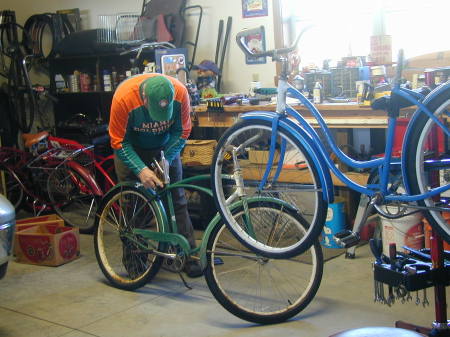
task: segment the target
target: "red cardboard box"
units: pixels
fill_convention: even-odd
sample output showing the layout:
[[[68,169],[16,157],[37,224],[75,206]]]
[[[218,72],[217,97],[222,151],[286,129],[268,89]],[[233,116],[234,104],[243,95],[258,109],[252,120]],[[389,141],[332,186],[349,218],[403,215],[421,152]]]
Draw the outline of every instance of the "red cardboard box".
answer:
[[[46,215],[34,217],[31,217],[17,220],[16,223],[17,224],[27,224],[32,223],[34,224],[42,222],[50,221],[59,220],[63,221],[63,219],[56,214],[50,214]]]
[[[43,225],[47,224],[50,225],[54,225],[64,227],[65,225],[64,220],[57,215],[55,214],[51,214],[47,215],[35,217],[31,217],[22,219],[16,221],[16,224],[15,231],[18,232],[25,229],[38,225]]]
[[[57,266],[73,260],[80,256],[80,241],[78,228],[66,227],[48,224],[38,224],[15,233],[15,252],[17,262],[40,265],[53,266]]]

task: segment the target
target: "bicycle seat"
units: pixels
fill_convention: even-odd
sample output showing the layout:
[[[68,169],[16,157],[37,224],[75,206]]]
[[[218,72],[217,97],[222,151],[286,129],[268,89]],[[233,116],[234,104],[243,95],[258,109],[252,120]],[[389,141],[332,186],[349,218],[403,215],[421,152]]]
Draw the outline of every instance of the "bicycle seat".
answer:
[[[37,133],[27,133],[22,135],[22,138],[24,142],[24,146],[28,148],[32,147],[35,144],[48,137],[49,135],[49,133],[45,131]]]

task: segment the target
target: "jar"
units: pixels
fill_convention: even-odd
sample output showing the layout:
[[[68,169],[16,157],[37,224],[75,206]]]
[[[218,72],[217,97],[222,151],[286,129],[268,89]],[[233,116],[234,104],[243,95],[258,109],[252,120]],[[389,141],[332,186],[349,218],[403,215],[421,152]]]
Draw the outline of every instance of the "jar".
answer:
[[[73,92],[80,92],[80,72],[76,70],[75,70],[73,74],[69,76],[70,84],[70,91]]]
[[[55,77],[54,82],[55,80],[55,86],[56,92],[61,92],[65,91],[66,87],[66,84],[64,79],[62,75],[60,74],[56,74]]]

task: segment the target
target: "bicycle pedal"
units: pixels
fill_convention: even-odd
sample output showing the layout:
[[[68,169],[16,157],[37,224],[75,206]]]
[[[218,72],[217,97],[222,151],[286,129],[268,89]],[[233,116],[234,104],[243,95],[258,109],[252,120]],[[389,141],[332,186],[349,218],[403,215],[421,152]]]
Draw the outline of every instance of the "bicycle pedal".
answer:
[[[341,239],[346,237],[354,233],[350,230],[344,230],[339,232],[335,234],[334,233],[334,238],[337,239]]]
[[[360,237],[358,233],[356,233],[349,231],[344,231],[348,233],[345,237],[342,231],[333,236],[335,237],[334,238],[335,242],[343,248],[348,248],[352,247],[356,245],[360,242]]]

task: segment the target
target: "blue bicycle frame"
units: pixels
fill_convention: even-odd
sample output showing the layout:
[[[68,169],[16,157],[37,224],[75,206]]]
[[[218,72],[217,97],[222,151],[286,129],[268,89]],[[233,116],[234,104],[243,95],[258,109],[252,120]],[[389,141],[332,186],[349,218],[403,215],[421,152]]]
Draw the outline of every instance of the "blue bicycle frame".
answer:
[[[396,117],[388,116],[387,138],[384,157],[366,161],[358,161],[351,158],[341,151],[334,141],[324,119],[315,106],[303,95],[284,79],[279,78],[276,113],[255,114],[255,112],[243,114],[241,119],[259,119],[270,120],[272,124],[272,138],[266,171],[260,183],[260,189],[266,184],[275,156],[275,148],[277,132],[282,122],[289,124],[287,120],[291,117],[298,122],[308,136],[300,135],[301,141],[312,152],[314,162],[323,170],[327,167],[348,187],[360,193],[370,196],[380,193],[386,201],[396,201],[411,202],[428,198],[450,189],[450,185],[434,188],[424,194],[410,195],[407,175],[403,172],[403,178],[407,193],[402,195],[390,193],[388,189],[390,168],[393,163],[392,152],[396,126]],[[379,169],[380,183],[363,186],[356,183],[349,178],[335,166],[317,133],[304,117],[285,102],[287,96],[298,99],[312,114],[324,132],[327,141],[336,155],[344,164],[357,169]],[[450,86],[450,82],[438,88],[425,97],[419,93],[403,88],[397,83],[393,89],[391,97],[398,95],[418,107],[409,126],[420,112],[426,113],[443,131],[449,137],[450,133],[440,120],[436,118],[426,105],[430,101]],[[328,173],[321,172],[321,181],[325,192],[324,197],[329,202],[333,202],[333,185]],[[274,179],[275,181],[282,170],[285,144],[281,144],[280,157]],[[405,155],[406,151],[402,151],[401,166],[403,171],[405,167]],[[291,127],[287,130],[295,134],[301,132],[300,128]]]

